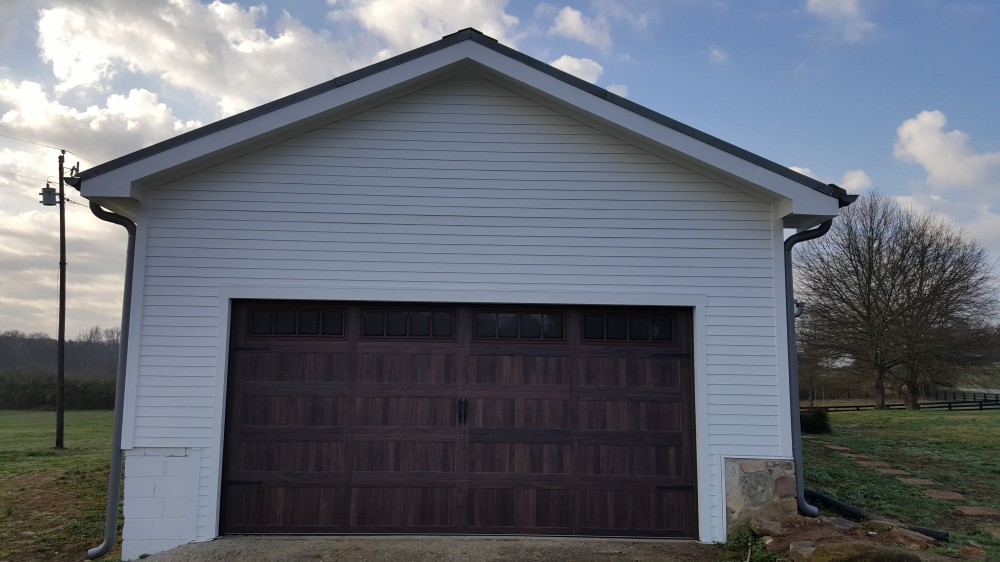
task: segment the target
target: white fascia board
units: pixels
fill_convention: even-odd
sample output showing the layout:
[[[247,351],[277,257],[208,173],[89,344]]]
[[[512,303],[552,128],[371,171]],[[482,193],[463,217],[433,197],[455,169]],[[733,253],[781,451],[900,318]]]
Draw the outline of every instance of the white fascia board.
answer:
[[[339,109],[372,96],[385,95],[398,88],[407,86],[433,74],[446,72],[449,67],[465,58],[465,53],[473,42],[463,42],[359,79],[298,102],[258,116],[112,170],[83,182],[81,193],[88,198],[126,198],[141,199],[143,187],[151,183],[158,183],[168,177],[193,171],[214,155],[222,155],[266,139],[276,138],[283,133],[308,124],[318,117],[333,119]]]

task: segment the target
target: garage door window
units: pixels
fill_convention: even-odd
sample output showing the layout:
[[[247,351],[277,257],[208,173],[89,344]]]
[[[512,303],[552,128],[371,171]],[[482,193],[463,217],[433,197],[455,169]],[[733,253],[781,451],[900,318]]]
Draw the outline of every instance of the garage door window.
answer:
[[[454,333],[454,314],[449,311],[399,311],[367,310],[363,312],[362,331],[363,337],[380,337],[451,338]]]
[[[250,335],[307,336],[344,336],[343,325],[344,311],[340,309],[330,309],[260,308],[252,311],[250,315]]]
[[[673,316],[661,314],[652,315],[648,314],[615,313],[611,314],[585,314],[583,318],[583,339],[589,341],[603,341],[656,342],[673,341]]]
[[[479,339],[563,339],[563,333],[564,319],[562,313],[514,313],[476,312],[475,317],[475,337]]]

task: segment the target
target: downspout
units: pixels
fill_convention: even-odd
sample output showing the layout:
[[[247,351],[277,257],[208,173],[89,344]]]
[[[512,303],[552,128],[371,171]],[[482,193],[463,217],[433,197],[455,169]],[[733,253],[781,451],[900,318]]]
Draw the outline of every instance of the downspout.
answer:
[[[90,202],[90,209],[99,219],[123,226],[128,231],[128,238],[121,322],[121,330],[116,382],[113,438],[112,442],[107,499],[104,543],[87,551],[87,557],[91,560],[105,556],[116,545],[122,466],[122,447],[123,411],[126,370],[126,363],[129,335],[133,267],[135,250],[136,224],[125,217],[103,209],[96,202]]]
[[[793,456],[795,465],[796,499],[799,514],[815,518],[819,513],[819,509],[806,501],[804,490],[804,474],[802,452],[799,386],[797,364],[797,350],[795,334],[795,304],[793,290],[792,259],[792,248],[800,242],[818,238],[824,235],[830,230],[832,223],[832,218],[813,229],[794,234],[784,241],[784,266],[786,297],[786,307],[788,350],[789,382]]]

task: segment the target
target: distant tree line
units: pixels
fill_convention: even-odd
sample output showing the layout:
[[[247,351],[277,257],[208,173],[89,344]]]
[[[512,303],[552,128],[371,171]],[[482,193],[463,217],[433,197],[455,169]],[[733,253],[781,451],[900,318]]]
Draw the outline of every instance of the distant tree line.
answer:
[[[120,335],[120,328],[103,328],[98,325],[83,331],[74,339],[66,340],[66,376],[91,377],[113,377],[116,373]],[[57,341],[43,333],[27,333],[17,330],[7,330],[0,333],[0,372],[9,372],[17,370],[28,371],[55,372],[57,365]]]
[[[27,333],[17,330],[0,331],[0,409],[49,409],[55,407],[57,356],[57,341],[43,333]],[[66,343],[66,409],[113,409],[120,332],[119,328],[103,328],[94,325]]]

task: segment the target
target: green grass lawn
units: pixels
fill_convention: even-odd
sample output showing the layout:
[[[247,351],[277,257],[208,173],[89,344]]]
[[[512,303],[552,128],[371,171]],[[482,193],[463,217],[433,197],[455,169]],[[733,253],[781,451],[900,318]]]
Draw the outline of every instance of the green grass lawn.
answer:
[[[940,551],[953,555],[963,543],[972,539],[986,548],[992,559],[1000,560],[1000,541],[984,532],[986,527],[1000,527],[1000,519],[975,518],[958,514],[954,505],[978,505],[1000,509],[1000,411],[974,412],[907,411],[867,412],[830,413],[834,433],[805,441],[806,485],[881,516],[952,532],[954,540]],[[112,414],[106,411],[67,411],[64,450],[54,450],[55,413],[50,412],[0,411],[0,538],[0,560],[13,562],[28,561],[83,561],[86,550],[102,541]],[[958,503],[933,500],[922,495],[920,489],[856,464],[855,460],[821,447],[823,443],[841,445],[938,483],[938,487],[964,494],[968,500]],[[119,560],[117,548],[106,560]]]
[[[68,411],[65,418],[64,450],[55,450],[55,412],[0,411],[0,538],[0,560],[13,562],[28,561],[77,561],[86,559],[86,550],[100,544],[103,540],[105,506],[113,415],[111,411]],[[103,560],[120,561],[120,547]]]
[[[1000,411],[969,412],[922,411],[866,411],[830,413],[833,433],[805,440],[805,462],[806,486],[857,506],[875,515],[896,519],[904,523],[946,530],[953,534],[953,542],[942,549],[942,554],[953,554],[970,539],[985,547],[991,560],[1000,560],[1000,540],[985,532],[987,527],[1000,527],[1000,518],[967,517],[954,509],[961,505],[1000,508]],[[933,500],[923,495],[920,487],[909,485],[860,465],[852,459],[823,447],[824,443],[847,447],[858,453],[935,482],[935,488],[957,492],[966,496],[966,501],[956,502]]]

